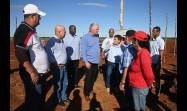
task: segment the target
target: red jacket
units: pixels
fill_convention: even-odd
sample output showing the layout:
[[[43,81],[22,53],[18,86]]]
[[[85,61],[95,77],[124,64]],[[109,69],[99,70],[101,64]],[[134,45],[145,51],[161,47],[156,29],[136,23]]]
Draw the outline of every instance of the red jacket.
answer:
[[[131,67],[129,70],[130,86],[136,88],[143,88],[150,87],[152,84],[154,80],[154,77],[151,65],[151,58],[150,54],[147,49],[143,48],[141,48],[143,49],[137,52],[137,56],[135,58],[132,62]]]

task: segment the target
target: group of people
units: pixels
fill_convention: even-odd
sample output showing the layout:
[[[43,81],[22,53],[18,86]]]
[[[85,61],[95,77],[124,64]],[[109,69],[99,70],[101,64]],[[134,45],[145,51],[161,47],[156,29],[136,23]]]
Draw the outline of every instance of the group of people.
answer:
[[[28,4],[23,8],[24,20],[16,30],[14,36],[15,54],[19,62],[19,69],[20,76],[24,84],[25,92],[25,105],[28,111],[30,110],[35,111],[40,111],[45,102],[46,89],[46,81],[50,72],[53,76],[54,84],[54,91],[56,94],[57,101],[59,104],[64,106],[66,102],[70,102],[67,95],[67,89],[71,87],[75,88],[79,88],[78,84],[79,80],[78,68],[81,57],[85,65],[86,69],[86,74],[83,92],[86,100],[90,102],[90,94],[93,90],[94,82],[96,81],[98,73],[98,66],[101,54],[107,65],[106,76],[106,88],[107,92],[110,92],[111,82],[111,75],[114,69],[115,76],[114,80],[118,82],[113,86],[123,91],[127,82],[130,88],[131,86],[134,105],[134,109],[138,111],[140,110],[144,110],[146,102],[146,97],[150,88],[152,92],[156,87],[156,95],[159,95],[160,89],[160,71],[163,51],[164,49],[164,42],[160,36],[160,27],[153,27],[153,39],[147,33],[140,31],[128,30],[125,35],[114,35],[115,31],[112,27],[109,30],[109,38],[104,39],[102,46],[102,52],[100,55],[99,36],[99,24],[95,23],[91,23],[89,27],[89,32],[80,39],[76,34],[76,25],[69,25],[69,34],[66,34],[66,28],[62,25],[57,25],[55,28],[55,37],[51,37],[45,45],[42,44],[36,32],[36,28],[39,24],[41,17],[47,15],[43,11],[39,10],[37,6],[33,4]],[[157,85],[154,85],[154,80]]]
[[[160,72],[163,55],[164,47],[165,44],[163,39],[160,36],[160,28],[161,27],[157,26],[152,29],[152,37],[148,34],[143,31],[128,30],[125,35],[114,35],[114,29],[112,28],[109,29],[109,38],[105,38],[102,44],[102,58],[105,59],[106,67],[106,79],[105,84],[106,82],[106,88],[107,92],[111,92],[111,86],[109,85],[113,84],[113,89],[118,89],[125,92],[125,88],[129,88],[131,89],[132,97],[134,105],[134,109],[137,111],[144,110],[146,103],[146,98],[149,92],[149,90],[154,94],[156,99],[158,99],[160,92]],[[115,82],[116,83],[111,83],[111,79]],[[110,76],[113,72],[115,76]]]

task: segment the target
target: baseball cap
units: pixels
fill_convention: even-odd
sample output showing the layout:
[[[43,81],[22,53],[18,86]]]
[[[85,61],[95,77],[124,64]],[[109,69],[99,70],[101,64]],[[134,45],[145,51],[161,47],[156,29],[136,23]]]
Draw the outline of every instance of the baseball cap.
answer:
[[[134,38],[136,38],[138,40],[143,41],[147,41],[148,39],[148,34],[143,31],[137,31],[135,34]]]
[[[37,14],[43,16],[47,15],[46,14],[46,13],[40,10],[39,10],[37,6],[33,4],[29,4],[25,5],[25,6],[23,10],[24,15],[27,14]]]

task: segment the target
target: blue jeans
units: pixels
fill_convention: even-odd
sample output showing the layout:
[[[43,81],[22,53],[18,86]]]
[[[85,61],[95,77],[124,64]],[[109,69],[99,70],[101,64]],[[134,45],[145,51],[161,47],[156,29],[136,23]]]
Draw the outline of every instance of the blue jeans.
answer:
[[[52,75],[53,73],[54,80],[55,86],[54,84],[54,89],[57,94],[58,102],[60,102],[66,100],[67,100],[67,96],[66,92],[68,84],[67,74],[66,67],[67,66],[64,66],[59,68],[55,67],[51,67]]]
[[[115,69],[114,73],[115,73],[113,80],[114,78],[114,83],[115,81],[117,86],[118,83],[117,82],[119,78],[118,78],[120,75],[120,73],[118,69],[118,64],[110,62],[110,61],[107,62],[107,66],[106,79],[106,87],[109,88],[110,88],[111,84],[110,86],[111,81],[110,83],[111,79],[111,75],[114,68]]]
[[[143,89],[137,88],[132,88],[132,94],[134,105],[134,107],[135,111],[142,111],[140,110],[144,111],[146,103],[146,98],[148,94],[149,90],[149,88],[141,88]]]

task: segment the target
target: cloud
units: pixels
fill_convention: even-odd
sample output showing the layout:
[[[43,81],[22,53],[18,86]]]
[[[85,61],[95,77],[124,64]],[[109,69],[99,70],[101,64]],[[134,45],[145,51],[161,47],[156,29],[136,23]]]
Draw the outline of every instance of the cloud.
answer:
[[[101,3],[93,3],[90,2],[86,3],[78,3],[78,5],[87,6],[94,6],[104,8],[108,7],[109,5]]]

